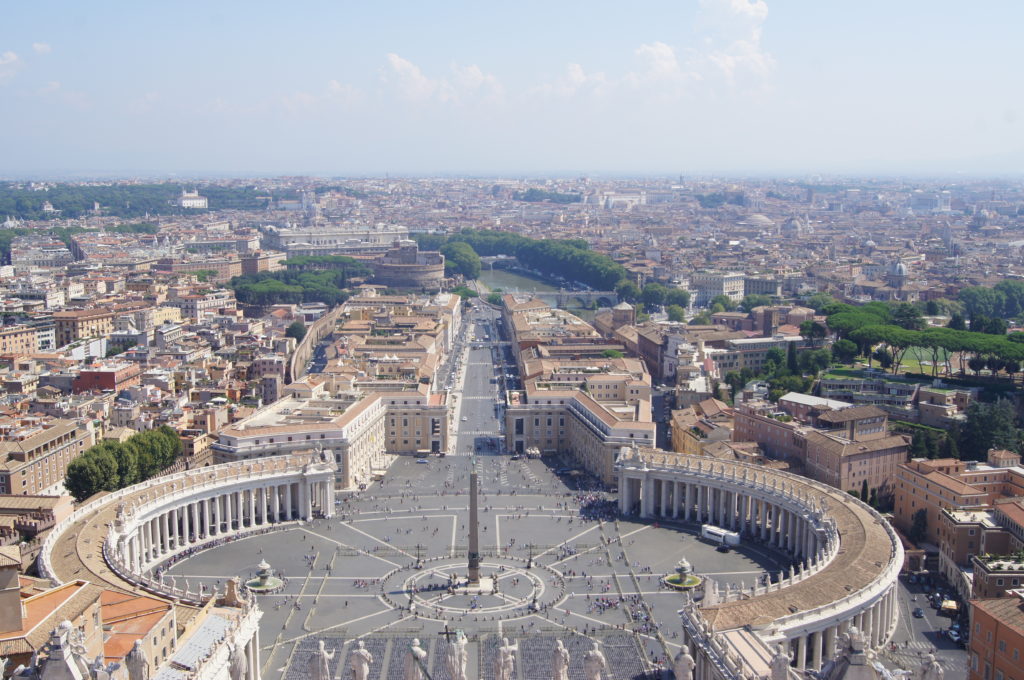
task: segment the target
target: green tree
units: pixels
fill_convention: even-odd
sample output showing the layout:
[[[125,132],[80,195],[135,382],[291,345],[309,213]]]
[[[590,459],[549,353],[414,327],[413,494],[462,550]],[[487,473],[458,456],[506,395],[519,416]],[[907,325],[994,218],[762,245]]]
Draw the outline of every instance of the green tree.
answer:
[[[662,305],[665,301],[667,291],[665,287],[656,283],[650,283],[645,285],[641,293],[640,299],[644,303],[645,307],[653,311],[653,307]]]
[[[833,305],[837,302],[832,296],[827,293],[815,293],[806,299],[805,304],[817,312],[822,312],[827,307]]]
[[[467,300],[471,298],[480,297],[478,292],[463,285],[461,285],[453,288],[451,292],[462,297],[463,300]]]
[[[853,341],[846,339],[840,339],[833,344],[831,350],[835,360],[842,363],[849,364],[853,362],[858,353],[858,347]]]
[[[445,268],[448,275],[458,274],[467,279],[475,279],[479,277],[481,268],[480,258],[476,251],[466,242],[458,241],[450,241],[441,247],[440,251],[445,257]]]
[[[827,330],[823,325],[816,321],[812,320],[804,320],[799,327],[801,336],[807,339],[813,348],[817,343],[817,341],[825,338],[827,334]]]
[[[911,458],[928,458],[928,449],[925,441],[925,437],[923,433],[919,431],[915,431],[912,436],[911,449]]]
[[[285,332],[285,337],[295,338],[297,342],[301,342],[307,333],[307,328],[302,322],[297,320],[288,326]]]
[[[907,535],[910,540],[915,544],[920,542],[927,536],[928,524],[927,512],[925,508],[921,508],[914,513],[912,517],[912,523]]]
[[[724,294],[720,294],[713,297],[709,302],[709,307],[714,307],[716,304],[721,306],[724,311],[731,311],[735,309],[736,305],[731,298]]]
[[[687,308],[689,306],[691,297],[688,291],[678,288],[667,288],[666,291],[664,303],[666,305],[676,305],[683,308]]]
[[[615,292],[621,300],[631,303],[636,303],[640,298],[641,292],[638,286],[633,281],[626,279],[622,279],[615,287]]]
[[[709,310],[703,310],[696,315],[689,321],[689,325],[697,326],[698,325],[710,325],[712,321]]]
[[[961,313],[953,313],[946,327],[954,330],[965,331],[967,330],[967,325],[965,319]]]
[[[612,349],[607,349],[602,352],[602,356],[606,358],[623,358],[624,354],[620,351]]]
[[[786,365],[788,370],[791,374],[795,374],[799,372],[799,366],[797,360],[796,342],[789,342],[787,346]]]
[[[1016,425],[1016,415],[1012,402],[1006,399],[1000,399],[994,402],[974,402],[968,407],[966,420],[963,425],[958,449],[965,460],[985,460],[988,450],[993,448],[1019,451],[1020,445],[1021,431]]]
[[[91,458],[80,456],[69,463],[66,469],[65,487],[78,503],[100,491],[104,482],[103,474],[96,462]]]
[[[755,308],[761,306],[766,306],[771,304],[771,297],[767,295],[757,294],[751,294],[745,296],[741,302],[740,307],[743,311],[750,312]]]
[[[915,305],[907,303],[901,303],[894,306],[891,312],[891,323],[907,330],[921,330],[926,327],[926,323],[920,311]]]
[[[685,311],[683,307],[674,304],[668,306],[666,309],[669,321],[677,322],[681,322],[685,321]]]
[[[865,478],[862,482],[860,493],[860,499],[866,503],[869,497],[869,492],[868,483]]]
[[[502,305],[502,294],[495,292],[491,292],[493,293],[488,294],[486,299],[489,304],[496,305]]]

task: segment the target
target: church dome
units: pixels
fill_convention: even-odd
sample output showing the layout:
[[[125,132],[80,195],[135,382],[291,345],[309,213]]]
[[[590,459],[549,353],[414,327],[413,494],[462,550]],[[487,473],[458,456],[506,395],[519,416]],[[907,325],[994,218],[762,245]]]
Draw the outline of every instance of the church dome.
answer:
[[[757,213],[752,215],[747,218],[747,222],[755,225],[769,227],[775,224],[773,220],[762,214]]]

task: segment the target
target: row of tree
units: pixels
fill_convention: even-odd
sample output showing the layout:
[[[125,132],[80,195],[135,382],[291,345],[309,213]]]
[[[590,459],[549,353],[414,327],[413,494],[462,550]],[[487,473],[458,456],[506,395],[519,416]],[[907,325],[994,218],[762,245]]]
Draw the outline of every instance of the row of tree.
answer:
[[[682,289],[667,287],[657,283],[649,283],[641,289],[631,280],[624,279],[615,286],[615,291],[619,298],[632,304],[640,302],[648,309],[658,306],[676,306],[686,308],[690,303],[690,293]]]
[[[1024,281],[1007,279],[1000,282],[991,288],[982,286],[966,287],[960,290],[958,297],[959,301],[963,304],[964,312],[969,319],[973,319],[978,316],[1003,319],[1024,316]]]
[[[556,273],[570,280],[577,281],[599,290],[611,290],[627,276],[626,269],[607,256],[591,251],[584,239],[534,239],[509,232],[489,230],[464,230],[448,237],[434,234],[418,234],[414,236],[424,250],[442,250],[453,243],[465,243],[478,256],[506,255],[515,257],[523,266],[547,273]],[[467,251],[458,250],[458,267],[472,267]]]
[[[466,280],[479,278],[481,268],[481,262],[479,256],[468,243],[455,241],[446,243],[440,247],[440,252],[445,256],[445,273],[449,276],[456,274],[463,276]]]
[[[68,465],[66,474],[65,487],[78,503],[101,491],[111,492],[148,479],[158,474],[175,462],[182,449],[181,440],[175,431],[166,425],[157,429],[138,433],[121,442],[106,440],[90,448]]]
[[[768,382],[769,398],[773,402],[788,392],[808,393],[811,389],[816,375],[830,366],[832,361],[832,352],[826,348],[798,350],[795,343],[789,342],[785,351],[779,348],[771,348],[766,354],[765,361],[760,372],[755,372],[748,367],[738,371],[728,371],[724,377],[724,382],[730,386],[734,397],[752,380],[764,380]]]
[[[304,258],[286,261],[287,270],[274,272],[264,272],[232,278],[228,285],[234,290],[237,301],[250,305],[295,304],[306,302],[321,302],[331,306],[344,302],[350,296],[347,287],[351,278],[364,278],[372,274],[372,269],[366,264],[355,259],[341,256],[319,256],[315,258]]]
[[[104,214],[125,217],[141,217],[147,215],[185,214],[190,210],[178,206],[176,200],[184,188],[193,188],[179,183],[90,185],[58,184],[50,187],[45,191],[38,191],[16,183],[0,183],[0,215],[10,215],[19,219],[36,220],[55,218],[76,218],[90,213],[98,202]],[[202,185],[195,187],[208,198],[210,210],[234,209],[245,210],[258,210],[266,207],[269,199],[286,197],[284,193],[277,194],[255,187],[229,187],[213,185]],[[48,200],[60,213],[43,212],[43,206]]]

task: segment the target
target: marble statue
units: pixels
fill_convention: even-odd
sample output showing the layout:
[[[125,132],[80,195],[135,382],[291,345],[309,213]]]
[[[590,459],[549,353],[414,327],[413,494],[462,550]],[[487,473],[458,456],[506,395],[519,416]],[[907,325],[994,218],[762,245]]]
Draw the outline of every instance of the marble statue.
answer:
[[[403,680],[424,680],[423,670],[426,666],[426,661],[427,653],[421,648],[419,639],[414,639],[411,647],[405,658]]]
[[[449,643],[446,658],[446,666],[451,680],[466,680],[466,666],[468,661],[467,642],[465,634],[460,630],[456,634],[455,640]]]
[[[592,649],[584,654],[584,673],[586,680],[602,680],[602,675],[607,669],[607,662],[604,654],[600,651],[598,642],[594,641]]]
[[[365,649],[365,644],[362,640],[358,640],[356,649],[351,652],[349,664],[354,680],[366,680],[369,674],[370,665],[373,663],[373,657],[371,653]]]
[[[228,670],[231,680],[244,680],[248,671],[248,660],[243,645],[233,644],[228,648],[230,649],[228,665]]]
[[[128,673],[128,680],[149,680],[149,663],[140,640],[136,640],[132,648],[125,658],[125,663]]]
[[[568,671],[570,660],[570,655],[568,649],[566,649],[561,639],[558,639],[556,645],[552,659],[552,671],[551,680],[568,680]]]
[[[782,644],[778,645],[776,654],[772,658],[770,666],[770,680],[788,680],[791,666],[791,659]]]
[[[503,638],[502,645],[498,648],[494,666],[494,672],[495,680],[513,680],[515,673],[515,652],[518,651],[518,646],[511,644],[507,638]]]
[[[687,647],[684,646],[676,656],[673,662],[673,672],[676,680],[693,680],[693,674],[696,664]]]
[[[917,677],[920,680],[943,680],[944,676],[944,670],[936,659],[933,653],[929,653],[924,657],[924,661],[918,670]]]
[[[324,641],[320,639],[318,647],[318,651],[311,656],[308,662],[308,672],[311,680],[331,680],[330,663],[334,658],[337,653],[337,649],[327,652]]]

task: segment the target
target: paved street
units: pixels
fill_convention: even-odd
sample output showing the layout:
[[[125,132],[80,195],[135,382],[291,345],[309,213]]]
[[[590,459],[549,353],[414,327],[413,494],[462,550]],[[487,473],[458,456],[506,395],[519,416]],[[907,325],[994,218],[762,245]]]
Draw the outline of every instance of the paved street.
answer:
[[[908,584],[905,577],[899,581],[900,620],[893,638],[895,649],[885,653],[882,660],[889,666],[910,669],[919,667],[923,653],[933,652],[949,677],[956,678],[967,677],[967,651],[950,640],[942,631],[949,628],[952,621],[949,617],[939,615],[935,609],[929,605],[927,598],[920,585]],[[912,611],[920,606],[925,615],[921,618],[913,618]]]

